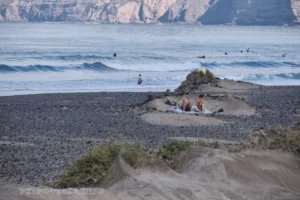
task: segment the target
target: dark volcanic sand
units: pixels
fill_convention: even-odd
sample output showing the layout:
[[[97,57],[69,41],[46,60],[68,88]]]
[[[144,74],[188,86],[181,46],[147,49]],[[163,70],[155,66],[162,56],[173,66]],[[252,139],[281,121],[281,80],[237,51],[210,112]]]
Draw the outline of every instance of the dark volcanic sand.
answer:
[[[146,101],[149,93],[87,93],[65,94],[49,94],[1,97],[0,98],[0,178],[11,182],[34,185],[50,180],[60,173],[73,161],[81,155],[88,149],[103,144],[103,139],[114,138],[121,141],[141,142],[150,147],[154,147],[168,137],[182,136],[215,138],[229,140],[241,140],[246,138],[248,134],[255,130],[274,124],[280,124],[284,126],[292,125],[300,121],[300,87],[261,87],[260,89],[250,90],[242,95],[248,96],[249,104],[257,109],[259,115],[247,117],[228,116],[220,115],[215,117],[230,122],[224,125],[217,126],[177,127],[147,124],[139,118],[139,108],[133,109],[136,105]]]

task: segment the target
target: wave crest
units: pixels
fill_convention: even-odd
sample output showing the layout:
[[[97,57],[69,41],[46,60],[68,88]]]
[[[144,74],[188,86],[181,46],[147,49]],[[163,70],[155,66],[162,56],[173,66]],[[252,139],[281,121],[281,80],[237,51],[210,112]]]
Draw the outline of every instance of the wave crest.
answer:
[[[204,67],[208,68],[225,67],[249,67],[254,68],[261,67],[266,68],[283,67],[300,67],[300,63],[288,62],[281,62],[263,61],[249,61],[245,62],[241,62],[223,63],[211,62],[209,63],[201,62],[201,65]]]
[[[92,70],[102,72],[113,71],[117,70],[116,69],[109,67],[100,62],[96,62],[91,64],[85,63],[80,65],[66,66],[55,66],[39,65],[19,66],[11,66],[0,64],[0,72],[35,72],[39,71],[46,72],[56,72],[70,70]]]

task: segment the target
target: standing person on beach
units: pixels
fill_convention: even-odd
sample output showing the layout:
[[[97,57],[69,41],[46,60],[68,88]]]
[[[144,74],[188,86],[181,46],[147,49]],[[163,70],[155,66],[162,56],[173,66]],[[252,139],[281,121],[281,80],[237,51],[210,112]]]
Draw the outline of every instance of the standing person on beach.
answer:
[[[141,73],[140,75],[139,73],[138,84],[139,85],[141,85],[142,81]]]
[[[197,102],[197,107],[194,109],[198,112],[204,112],[205,110],[204,105],[205,101],[204,103],[204,98],[202,97],[204,97],[202,93],[201,95],[200,93],[199,98]]]

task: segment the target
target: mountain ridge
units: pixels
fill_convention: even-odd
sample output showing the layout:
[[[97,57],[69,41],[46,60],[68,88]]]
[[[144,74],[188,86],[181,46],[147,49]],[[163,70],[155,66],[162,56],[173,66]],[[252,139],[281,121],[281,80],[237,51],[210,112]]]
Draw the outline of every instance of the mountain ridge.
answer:
[[[90,21],[104,23],[180,23],[194,24],[196,23],[209,24],[225,24],[248,25],[282,25],[286,24],[291,25],[300,24],[300,0],[201,0],[0,0],[0,21],[18,21],[41,22],[64,22],[62,21],[81,22]]]

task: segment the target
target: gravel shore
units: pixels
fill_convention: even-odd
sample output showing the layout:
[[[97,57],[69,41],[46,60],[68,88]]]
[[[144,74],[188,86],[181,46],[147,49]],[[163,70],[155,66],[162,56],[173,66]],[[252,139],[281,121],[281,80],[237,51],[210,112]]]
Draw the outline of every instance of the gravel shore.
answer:
[[[144,143],[148,147],[154,147],[169,137],[203,137],[237,141],[243,140],[252,132],[270,125],[278,124],[284,126],[292,125],[300,121],[300,86],[294,87],[261,87],[257,89],[251,89],[242,94],[248,97],[248,103],[257,110],[257,115],[247,116],[218,115],[215,117],[229,123],[213,126],[184,126],[184,127],[148,124],[141,119],[139,105],[147,100],[149,94],[156,95],[152,93],[86,93],[64,94],[48,94],[0,97],[0,178],[10,182],[31,185],[38,185],[46,181],[52,180],[76,159],[89,149],[100,145],[111,137],[120,141]]]

